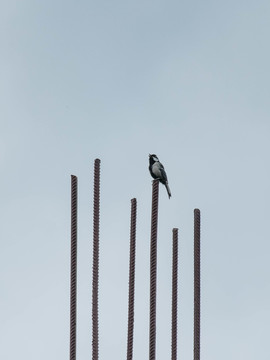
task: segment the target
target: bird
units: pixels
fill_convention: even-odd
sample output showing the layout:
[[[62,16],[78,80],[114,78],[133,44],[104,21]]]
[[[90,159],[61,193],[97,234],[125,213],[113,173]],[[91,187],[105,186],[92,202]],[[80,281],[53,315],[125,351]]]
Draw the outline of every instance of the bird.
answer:
[[[168,195],[169,199],[171,196],[171,192],[169,187],[168,182],[167,176],[163,165],[160,162],[156,154],[149,154],[149,170],[151,175],[154,179],[158,179],[161,183],[165,185]]]

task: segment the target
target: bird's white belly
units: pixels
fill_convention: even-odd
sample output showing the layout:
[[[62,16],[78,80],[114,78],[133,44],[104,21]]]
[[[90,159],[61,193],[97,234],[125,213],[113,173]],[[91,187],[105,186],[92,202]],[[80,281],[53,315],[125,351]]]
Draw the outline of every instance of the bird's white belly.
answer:
[[[159,166],[159,164],[155,164],[157,163],[153,164],[152,169],[153,174],[159,178],[160,178],[162,177],[161,172]]]

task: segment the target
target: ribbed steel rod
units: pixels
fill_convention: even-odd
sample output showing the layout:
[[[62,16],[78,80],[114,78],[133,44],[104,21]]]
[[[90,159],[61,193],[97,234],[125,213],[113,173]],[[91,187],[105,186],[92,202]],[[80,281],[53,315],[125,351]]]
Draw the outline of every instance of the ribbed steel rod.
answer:
[[[78,194],[77,187],[77,177],[71,174],[71,268],[70,291],[70,360],[76,360],[76,328],[77,306],[77,192]]]
[[[135,284],[135,266],[136,244],[136,225],[137,205],[137,201],[134,197],[131,201],[131,211],[130,234],[130,250],[129,273],[129,294],[128,317],[128,328],[127,351],[127,360],[132,360],[133,356],[133,344],[134,322],[134,306]]]
[[[94,198],[93,221],[93,259],[92,290],[92,360],[98,360],[99,354],[99,346],[98,307],[98,296],[99,274],[99,233],[100,211],[100,160],[96,158],[94,165]]]
[[[200,209],[194,209],[194,360],[200,360]]]
[[[178,229],[174,227],[173,232],[173,245],[172,266],[172,328],[171,330],[172,332],[171,337],[172,335],[171,344],[171,359],[173,360],[177,360],[177,318],[178,296]]]
[[[153,180],[152,193],[152,205],[151,228],[151,237],[150,260],[150,314],[149,337],[149,360],[156,360],[156,307],[157,269],[157,239],[158,217],[158,211],[159,189],[159,180]]]

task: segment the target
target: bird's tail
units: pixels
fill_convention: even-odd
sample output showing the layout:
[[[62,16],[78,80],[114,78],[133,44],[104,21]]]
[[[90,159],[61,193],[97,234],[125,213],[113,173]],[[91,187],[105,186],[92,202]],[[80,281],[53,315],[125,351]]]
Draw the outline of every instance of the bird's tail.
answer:
[[[167,180],[165,184],[168,195],[169,199],[171,197],[171,193]]]

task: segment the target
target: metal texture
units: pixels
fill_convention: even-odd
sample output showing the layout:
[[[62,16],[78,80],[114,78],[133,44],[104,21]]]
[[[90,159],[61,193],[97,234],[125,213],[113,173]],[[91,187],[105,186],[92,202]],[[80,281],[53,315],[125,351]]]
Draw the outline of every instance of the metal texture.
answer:
[[[173,232],[173,245],[172,266],[172,325],[171,332],[172,330],[171,337],[172,335],[171,344],[171,358],[172,360],[176,360],[177,358],[177,317],[178,295],[178,229],[174,227]]]
[[[133,345],[134,323],[134,305],[135,283],[135,266],[136,244],[136,225],[137,205],[137,201],[134,197],[131,201],[131,211],[130,234],[130,251],[129,274],[129,294],[128,317],[128,328],[127,351],[127,360],[132,360],[133,356]]]
[[[100,160],[95,158],[94,169],[94,198],[93,221],[93,269],[92,280],[92,360],[98,360],[99,354],[99,338],[98,315],[98,295],[99,273],[99,233],[100,211]]]
[[[200,209],[194,209],[194,360],[200,360]]]
[[[159,189],[159,180],[157,179],[153,181],[152,192],[152,205],[151,228],[151,237],[150,260],[150,314],[149,337],[149,360],[156,360],[156,305],[157,271],[157,239],[158,217],[158,211]]]
[[[70,360],[76,360],[76,329],[77,307],[77,192],[78,194],[77,187],[77,177],[71,174],[71,265],[70,300]]]

